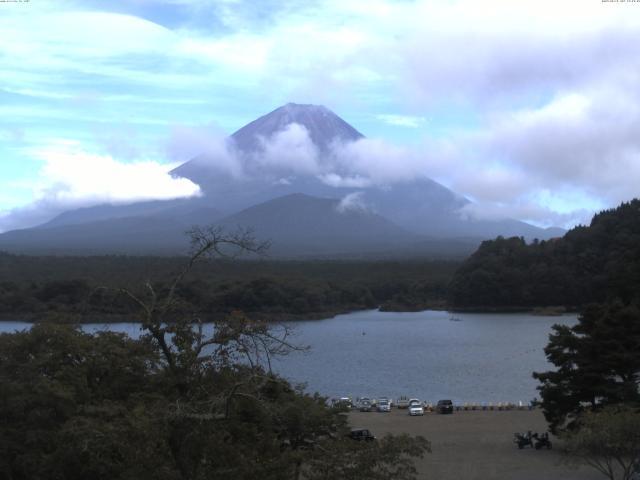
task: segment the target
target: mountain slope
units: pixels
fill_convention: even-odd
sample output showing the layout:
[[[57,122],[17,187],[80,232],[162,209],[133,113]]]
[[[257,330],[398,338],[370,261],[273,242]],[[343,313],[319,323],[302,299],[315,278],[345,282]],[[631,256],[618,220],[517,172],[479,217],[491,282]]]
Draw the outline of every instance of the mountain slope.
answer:
[[[11,231],[0,235],[0,249],[12,252],[35,254],[115,254],[179,254],[186,253],[188,242],[185,232],[195,225],[210,225],[220,218],[220,213],[215,209],[204,207],[186,209],[181,206],[171,215],[171,209],[162,210],[154,214],[119,217],[111,217],[94,221],[78,222],[79,218],[72,215],[62,217],[38,228]]]
[[[237,228],[251,228],[258,238],[272,240],[271,254],[280,255],[301,254],[354,253],[372,251],[403,247],[419,240],[419,236],[409,233],[380,216],[361,209],[342,208],[340,201],[335,199],[317,198],[302,194],[291,194],[249,208],[221,220],[219,224],[230,230]]]
[[[194,217],[198,211],[206,215],[212,215],[216,218],[220,217],[221,213],[200,200],[196,198],[159,201],[148,201],[129,204],[104,204],[68,211],[61,214],[36,228],[50,228],[59,226],[80,224],[113,219],[132,217],[148,217],[163,218],[167,221],[183,217]]]
[[[405,248],[421,240],[419,236],[407,232],[378,215],[362,210],[343,209],[339,200],[310,197],[302,194],[294,194],[275,199],[249,208],[223,219],[213,218],[216,212],[205,208],[197,209],[168,221],[168,217],[151,215],[109,219],[79,224],[54,224],[36,229],[17,230],[0,235],[0,249],[24,253],[67,254],[123,253],[176,254],[187,252],[188,240],[184,233],[194,224],[208,225],[215,224],[231,231],[241,228],[251,228],[258,240],[270,240],[272,244],[269,254],[275,256],[346,255]]]

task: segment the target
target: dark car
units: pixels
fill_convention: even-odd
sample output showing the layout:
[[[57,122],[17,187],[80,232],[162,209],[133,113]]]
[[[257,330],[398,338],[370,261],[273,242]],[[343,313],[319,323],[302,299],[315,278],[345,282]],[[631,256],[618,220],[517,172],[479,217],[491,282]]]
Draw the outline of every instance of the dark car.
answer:
[[[452,414],[454,409],[453,404],[451,400],[439,400],[437,403],[436,410],[438,413],[445,414]]]
[[[357,428],[359,429],[352,429],[349,435],[351,439],[359,441],[371,441],[375,440],[375,436],[367,429]]]

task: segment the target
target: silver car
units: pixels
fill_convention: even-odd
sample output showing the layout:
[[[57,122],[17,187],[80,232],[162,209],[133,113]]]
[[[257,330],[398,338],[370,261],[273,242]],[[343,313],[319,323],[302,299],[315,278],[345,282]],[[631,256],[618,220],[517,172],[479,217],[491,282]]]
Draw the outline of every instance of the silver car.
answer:
[[[409,404],[408,411],[409,415],[414,416],[420,416],[424,415],[424,408],[421,401],[418,399],[409,399]]]

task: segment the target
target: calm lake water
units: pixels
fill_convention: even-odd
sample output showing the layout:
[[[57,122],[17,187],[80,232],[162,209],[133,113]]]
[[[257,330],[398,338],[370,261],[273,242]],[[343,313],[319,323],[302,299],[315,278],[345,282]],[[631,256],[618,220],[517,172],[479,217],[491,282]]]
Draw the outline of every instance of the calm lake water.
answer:
[[[542,371],[550,368],[543,353],[553,323],[574,324],[577,316],[546,317],[523,314],[455,314],[456,322],[448,312],[432,311],[404,313],[380,312],[373,310],[341,315],[330,319],[294,322],[296,343],[311,346],[310,352],[292,354],[274,363],[274,369],[294,382],[306,382],[308,390],[332,397],[348,395],[373,397],[409,395],[434,402],[442,398],[450,398],[457,402],[527,402],[537,395],[537,383],[531,376],[532,371]],[[108,329],[125,332],[134,338],[139,335],[139,325],[134,323],[110,324],[92,324],[82,327],[89,331]],[[19,322],[0,322],[0,332],[6,332],[29,328],[30,324]]]

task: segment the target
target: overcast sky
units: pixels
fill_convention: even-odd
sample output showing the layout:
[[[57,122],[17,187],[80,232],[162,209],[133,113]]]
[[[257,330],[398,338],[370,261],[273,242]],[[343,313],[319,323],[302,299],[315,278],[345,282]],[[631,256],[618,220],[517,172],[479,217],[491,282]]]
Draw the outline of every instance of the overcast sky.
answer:
[[[218,139],[286,102],[324,104],[372,140],[394,165],[390,169],[377,154],[375,171],[427,175],[473,200],[476,216],[510,216],[542,225],[570,226],[588,220],[593,212],[640,195],[640,2],[611,3],[600,0],[408,1],[282,0],[126,0],[97,1],[35,0],[0,4],[0,231],[37,222],[58,209],[103,202],[198,195],[198,188],[189,181],[172,179],[166,173],[194,153],[175,139],[202,138],[202,131]]]

